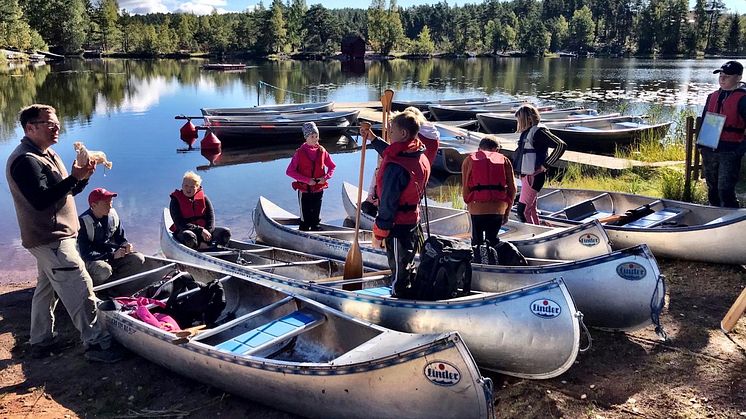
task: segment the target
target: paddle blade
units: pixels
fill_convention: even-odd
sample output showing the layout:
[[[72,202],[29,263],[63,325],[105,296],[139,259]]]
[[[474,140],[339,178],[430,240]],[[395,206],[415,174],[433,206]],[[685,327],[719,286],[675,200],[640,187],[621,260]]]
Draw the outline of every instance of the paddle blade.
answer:
[[[390,89],[386,89],[383,95],[381,100],[383,109],[384,111],[389,112],[391,111],[392,101],[393,101],[394,91]]]
[[[729,310],[726,315],[721,322],[721,329],[725,332],[730,332],[735,326],[739,319],[743,314],[746,309],[746,289],[744,289],[736,301]]]
[[[363,273],[363,265],[361,251],[357,240],[355,240],[350,248],[346,257],[345,262],[343,278],[346,280],[350,279],[361,278]]]

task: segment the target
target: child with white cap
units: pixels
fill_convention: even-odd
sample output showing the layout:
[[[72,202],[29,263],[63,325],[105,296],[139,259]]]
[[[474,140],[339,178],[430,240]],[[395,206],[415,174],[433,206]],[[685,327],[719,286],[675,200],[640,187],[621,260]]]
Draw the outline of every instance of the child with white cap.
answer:
[[[300,229],[306,231],[320,231],[320,214],[324,189],[328,187],[327,181],[332,177],[336,166],[331,157],[324,147],[319,144],[319,131],[314,122],[303,123],[302,129],[306,142],[297,149],[286,171],[287,175],[294,179],[292,186],[297,192],[301,215]]]

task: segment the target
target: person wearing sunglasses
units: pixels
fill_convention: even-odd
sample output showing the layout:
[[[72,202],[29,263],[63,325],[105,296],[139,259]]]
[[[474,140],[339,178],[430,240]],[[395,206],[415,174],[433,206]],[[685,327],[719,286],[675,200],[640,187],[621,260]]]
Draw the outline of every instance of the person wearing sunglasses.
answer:
[[[9,157],[6,166],[6,176],[15,207],[23,246],[36,258],[38,270],[37,285],[32,299],[30,340],[31,356],[35,358],[43,358],[60,351],[67,345],[54,332],[54,313],[57,302],[61,299],[79,333],[86,350],[83,356],[90,361],[116,362],[123,356],[118,348],[114,347],[110,336],[97,315],[97,299],[92,290],[92,281],[76,246],[79,223],[75,202],[73,196],[83,191],[96,168],[92,161],[82,167],[74,163],[69,174],[60,157],[51,147],[59,141],[60,125],[55,109],[48,105],[34,104],[22,109],[19,114],[19,120],[25,135]]]

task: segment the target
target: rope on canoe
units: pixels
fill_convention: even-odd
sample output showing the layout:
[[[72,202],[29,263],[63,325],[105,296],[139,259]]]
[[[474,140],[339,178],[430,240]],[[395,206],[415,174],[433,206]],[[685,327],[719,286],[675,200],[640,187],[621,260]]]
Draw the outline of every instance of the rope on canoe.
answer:
[[[651,319],[655,327],[655,333],[664,341],[668,341],[668,336],[660,322],[660,315],[665,305],[666,285],[664,275],[659,275],[656,284],[655,291],[652,296],[650,304],[651,312]],[[662,290],[662,296],[659,292],[659,289]]]
[[[586,347],[584,348],[580,348],[578,352],[583,353],[587,351],[591,348],[592,344],[592,337],[586,325],[585,325],[583,320],[584,316],[582,312],[578,311],[577,311],[575,315],[576,318],[578,318],[579,323],[582,328],[584,333],[587,337],[588,343]]]
[[[312,95],[304,93],[296,92],[281,88],[262,81],[258,81],[258,87],[260,90],[262,86],[267,86],[272,88],[276,90],[282,91],[287,93],[309,98],[313,96]]]

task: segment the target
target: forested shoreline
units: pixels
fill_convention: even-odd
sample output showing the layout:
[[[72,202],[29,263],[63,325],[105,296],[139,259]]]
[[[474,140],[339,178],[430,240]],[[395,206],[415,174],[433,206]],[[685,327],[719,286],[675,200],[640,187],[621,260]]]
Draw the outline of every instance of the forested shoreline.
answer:
[[[428,56],[438,53],[459,55],[516,53],[535,57],[560,51],[618,56],[626,55],[696,56],[701,55],[740,55],[746,53],[746,16],[728,12],[722,0],[698,0],[692,10],[686,0],[516,0],[505,2],[493,0],[453,7],[446,2],[402,8],[393,0],[373,0],[367,9],[328,9],[318,4],[308,7],[305,0],[274,0],[267,6],[260,2],[256,8],[238,13],[199,15],[187,13],[158,13],[138,15],[121,10],[116,0],[0,0],[0,47],[21,50],[47,50],[63,54],[80,54],[84,51],[96,51],[104,54],[140,56],[188,55],[192,54],[268,56],[302,53],[329,55],[339,51],[341,39],[348,36],[361,36],[374,53],[385,55],[394,53]]]

